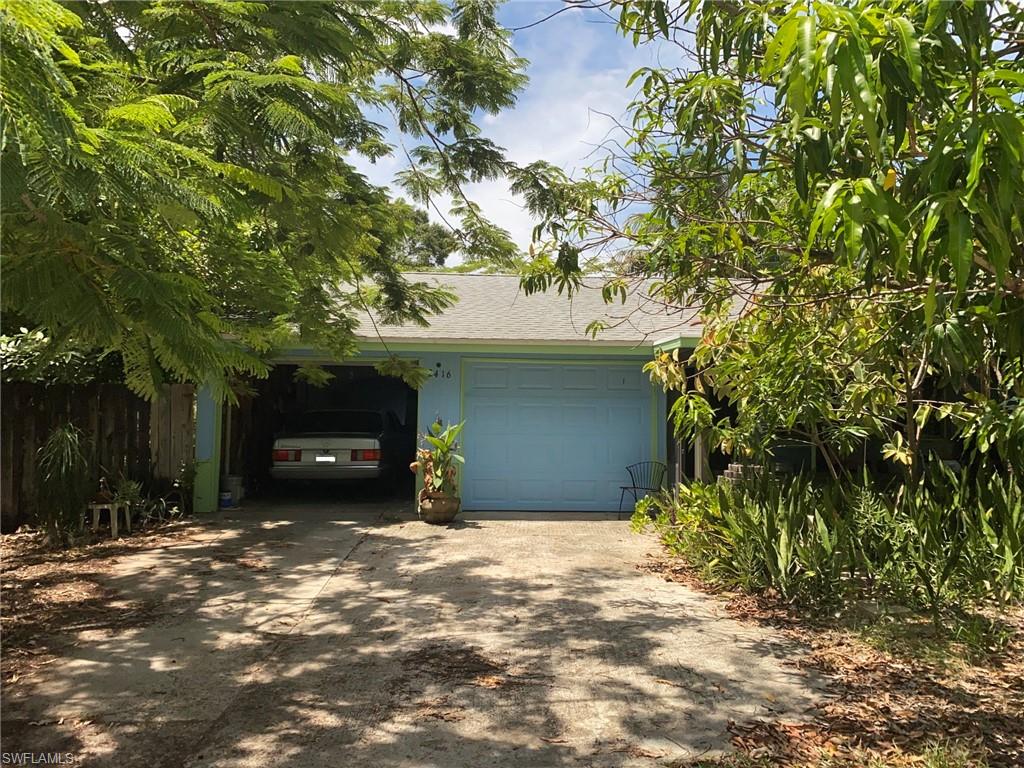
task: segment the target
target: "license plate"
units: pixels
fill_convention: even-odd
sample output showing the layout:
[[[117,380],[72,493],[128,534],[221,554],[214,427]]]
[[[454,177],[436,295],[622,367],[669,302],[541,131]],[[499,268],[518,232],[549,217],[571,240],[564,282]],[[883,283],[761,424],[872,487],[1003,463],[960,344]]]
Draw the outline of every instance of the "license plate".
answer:
[[[317,455],[315,459],[317,463],[335,463],[336,457],[332,455]]]

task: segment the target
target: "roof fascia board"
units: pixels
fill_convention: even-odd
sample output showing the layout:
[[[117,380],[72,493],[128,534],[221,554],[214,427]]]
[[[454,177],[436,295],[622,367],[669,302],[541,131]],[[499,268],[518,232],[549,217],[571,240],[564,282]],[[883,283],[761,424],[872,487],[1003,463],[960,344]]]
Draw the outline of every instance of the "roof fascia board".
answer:
[[[653,343],[653,348],[655,352],[671,351],[676,349],[689,348],[694,348],[701,340],[702,336],[683,334],[664,338]]]
[[[357,354],[345,359],[345,363],[355,361],[360,357],[382,357],[390,352],[407,354],[414,353],[508,354],[561,355],[610,355],[649,358],[653,348],[648,344],[638,345],[629,343],[613,344],[592,343],[576,344],[561,342],[528,343],[475,341],[455,342],[450,340],[436,341],[404,341],[359,341]],[[330,364],[340,362],[328,354],[309,347],[293,346],[282,349],[272,356],[275,363],[313,363]]]

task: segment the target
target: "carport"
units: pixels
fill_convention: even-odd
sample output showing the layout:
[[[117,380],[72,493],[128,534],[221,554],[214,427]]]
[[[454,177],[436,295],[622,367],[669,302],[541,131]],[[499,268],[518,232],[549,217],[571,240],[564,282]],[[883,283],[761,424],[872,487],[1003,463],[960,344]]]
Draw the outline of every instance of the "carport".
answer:
[[[417,421],[417,392],[399,379],[381,375],[369,360],[323,365],[323,370],[331,377],[326,383],[316,384],[304,379],[300,363],[285,358],[275,365],[267,378],[254,381],[251,386],[236,392],[238,404],[222,406],[221,477],[234,476],[240,477],[248,496],[272,494],[279,497],[303,490],[297,484],[273,483],[270,470],[275,437],[304,413],[341,410],[363,410],[390,414],[408,436],[407,447],[402,458],[402,467],[412,461]],[[388,488],[376,488],[382,495],[412,493],[412,476],[395,472]],[[366,483],[350,485],[349,491],[358,493]]]

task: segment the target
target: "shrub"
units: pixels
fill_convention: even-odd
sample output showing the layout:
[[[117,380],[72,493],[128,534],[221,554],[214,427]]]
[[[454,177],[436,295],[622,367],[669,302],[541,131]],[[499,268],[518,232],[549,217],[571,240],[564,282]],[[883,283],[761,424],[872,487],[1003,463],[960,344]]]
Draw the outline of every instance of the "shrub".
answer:
[[[38,451],[39,481],[39,505],[37,515],[41,526],[52,544],[66,544],[80,517],[89,495],[89,468],[83,445],[83,433],[75,425],[68,424],[55,427]]]
[[[1024,597],[1024,493],[1013,475],[992,473],[973,478],[966,473],[956,474],[939,463],[929,466],[917,482],[886,491],[866,477],[858,482],[832,482],[821,486],[804,477],[781,479],[769,476],[734,484],[706,485],[694,483],[645,502],[633,519],[637,528],[649,525],[651,505],[658,510],[652,523],[670,549],[685,558],[711,581],[748,590],[775,590],[785,598],[803,603],[832,606],[867,595],[929,607],[937,622],[943,607],[989,600],[1010,601]]]

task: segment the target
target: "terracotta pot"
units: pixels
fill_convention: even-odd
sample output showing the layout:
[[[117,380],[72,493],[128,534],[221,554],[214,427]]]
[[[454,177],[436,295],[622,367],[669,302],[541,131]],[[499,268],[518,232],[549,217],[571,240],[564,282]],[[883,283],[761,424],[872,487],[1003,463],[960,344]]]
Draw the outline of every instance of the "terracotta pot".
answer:
[[[442,525],[451,523],[459,512],[461,501],[460,497],[444,496],[424,496],[420,499],[418,509],[420,518],[427,523]]]

